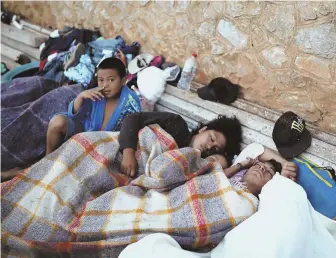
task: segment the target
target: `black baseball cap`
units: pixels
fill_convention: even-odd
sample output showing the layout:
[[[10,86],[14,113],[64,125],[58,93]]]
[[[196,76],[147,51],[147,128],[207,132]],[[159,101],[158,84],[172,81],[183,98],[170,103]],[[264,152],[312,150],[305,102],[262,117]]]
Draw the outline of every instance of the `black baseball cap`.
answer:
[[[275,144],[280,154],[285,158],[292,158],[299,155],[305,151],[311,144],[312,138],[310,132],[306,129],[305,120],[297,115],[292,111],[288,111],[279,117],[274,126],[272,136]]]
[[[225,104],[229,104],[235,101],[237,98],[239,94],[240,86],[236,84],[234,84],[230,81],[228,79],[221,77],[219,77],[214,79],[206,86],[198,89],[197,92],[198,96],[203,99],[221,103]]]

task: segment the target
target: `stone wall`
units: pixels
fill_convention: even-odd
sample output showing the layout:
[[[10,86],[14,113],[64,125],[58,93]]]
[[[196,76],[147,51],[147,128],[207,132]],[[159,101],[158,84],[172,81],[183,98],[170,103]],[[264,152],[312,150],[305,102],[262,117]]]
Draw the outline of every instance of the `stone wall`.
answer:
[[[22,15],[31,21],[45,27],[60,28],[67,25],[92,29],[97,26],[105,37],[111,37],[122,34],[128,42],[135,40],[141,43],[143,51],[163,55],[182,66],[185,59],[195,48],[198,53],[199,70],[197,76],[198,82],[207,83],[214,77],[225,76],[244,87],[242,97],[248,100],[279,111],[293,110],[324,130],[336,132],[336,2],[326,1],[318,2],[218,2],[172,1],[105,2],[7,2],[4,6]]]

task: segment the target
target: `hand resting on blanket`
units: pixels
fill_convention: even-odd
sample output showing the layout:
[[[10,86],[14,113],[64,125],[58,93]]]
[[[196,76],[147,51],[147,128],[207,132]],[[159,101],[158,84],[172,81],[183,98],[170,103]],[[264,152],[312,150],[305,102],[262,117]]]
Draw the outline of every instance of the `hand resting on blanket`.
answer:
[[[137,171],[138,167],[137,161],[135,157],[135,152],[132,148],[128,148],[123,150],[123,158],[121,164],[121,172],[131,177],[134,177]]]

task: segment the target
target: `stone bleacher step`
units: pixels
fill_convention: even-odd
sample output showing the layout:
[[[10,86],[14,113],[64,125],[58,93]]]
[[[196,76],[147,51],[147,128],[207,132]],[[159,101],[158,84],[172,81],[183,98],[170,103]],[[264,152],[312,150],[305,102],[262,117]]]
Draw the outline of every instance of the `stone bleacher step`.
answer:
[[[11,39],[19,41],[29,46],[35,47],[35,48],[39,47],[42,43],[46,41],[48,37],[47,36],[39,35],[30,31],[22,30],[18,29],[13,26],[1,23],[1,34]]]
[[[240,109],[231,105],[225,105],[200,99],[195,93],[188,91],[183,91],[173,86],[167,85],[165,93],[157,104],[156,106],[156,110],[167,111],[172,111],[185,117],[190,128],[194,128],[197,122],[207,122],[215,118],[220,114],[228,116],[236,116],[242,124],[243,128],[243,143],[248,144],[252,142],[258,142],[275,150],[276,148],[272,139],[272,133],[274,122],[259,116]],[[317,135],[319,138],[312,132],[313,137],[311,146],[304,154],[313,161],[324,166],[331,166],[336,167],[336,137],[332,134],[321,132]],[[326,139],[325,141],[318,138]]]
[[[28,63],[31,61],[29,57],[23,53],[13,48],[2,43],[1,44],[1,51],[2,55],[3,55],[16,62],[20,64],[23,64]]]
[[[6,36],[2,35],[1,39],[1,43],[3,43],[3,44],[19,51],[31,58],[32,61],[38,61],[40,58],[40,52],[38,48],[35,48],[27,45],[19,41],[11,39]]]

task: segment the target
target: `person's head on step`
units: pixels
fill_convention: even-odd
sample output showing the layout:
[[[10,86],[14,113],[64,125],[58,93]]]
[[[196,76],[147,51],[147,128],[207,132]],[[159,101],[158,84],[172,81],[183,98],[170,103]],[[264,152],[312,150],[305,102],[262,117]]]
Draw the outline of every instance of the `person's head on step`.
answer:
[[[207,160],[211,162],[216,162],[220,164],[223,169],[224,169],[228,168],[231,164],[231,163],[228,157],[223,156],[225,155],[218,154],[215,154],[211,155],[207,157],[206,156],[206,161]]]
[[[269,181],[272,179],[276,172],[281,172],[282,168],[281,164],[273,159],[263,162],[257,162],[247,170],[243,177],[243,183],[251,193],[257,196],[261,191],[262,187]]]
[[[206,124],[201,124],[197,129],[193,131],[193,135],[190,146],[201,151],[203,157],[207,157],[214,154],[222,154],[226,156],[232,156],[239,153],[240,149],[240,144],[242,140],[242,134],[240,122],[236,117],[230,118],[223,116],[218,116],[218,118],[213,120]]]
[[[106,98],[118,98],[121,92],[122,88],[125,83],[126,78],[126,68],[124,64],[120,59],[113,57],[109,57],[102,60],[97,66],[97,77],[98,87],[102,88],[102,92]]]

